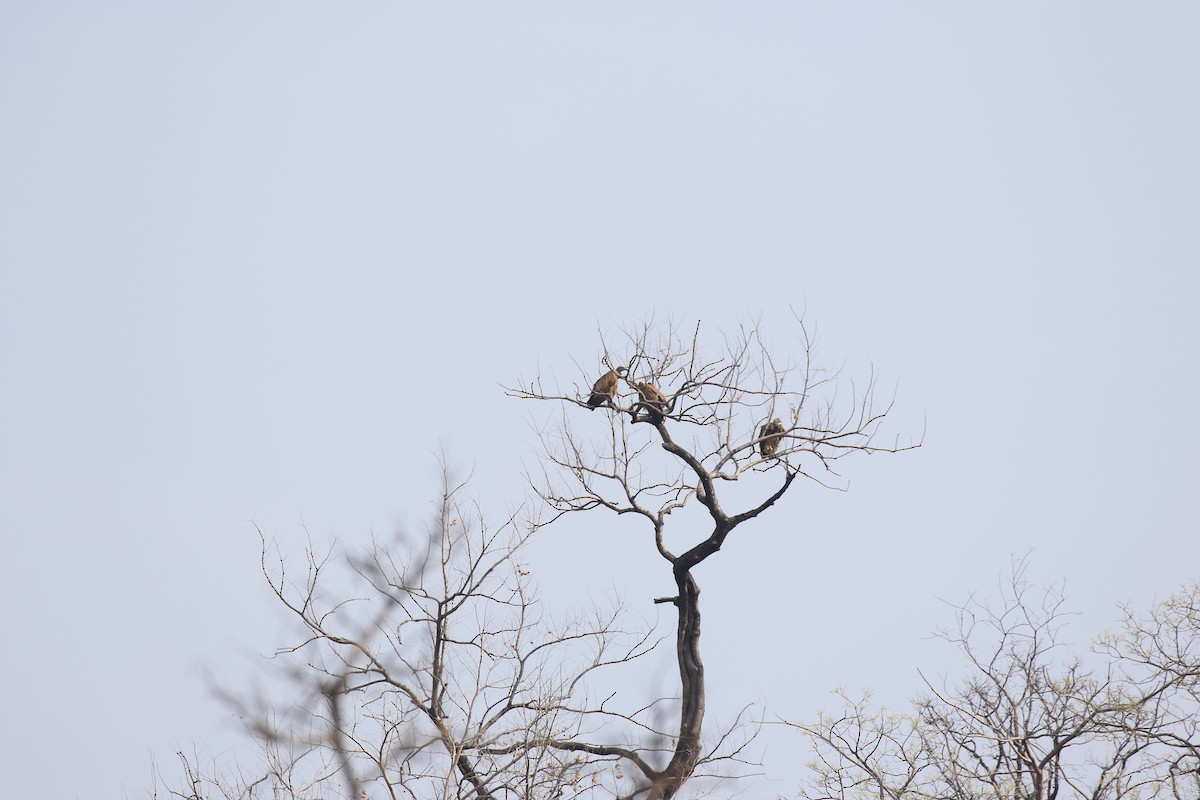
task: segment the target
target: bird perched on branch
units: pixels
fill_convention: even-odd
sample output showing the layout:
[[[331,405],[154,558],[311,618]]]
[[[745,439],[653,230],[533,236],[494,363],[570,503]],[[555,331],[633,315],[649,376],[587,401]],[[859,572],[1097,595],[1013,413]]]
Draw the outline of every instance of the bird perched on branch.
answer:
[[[620,377],[624,375],[627,371],[624,365],[610,370],[598,379],[594,385],[587,404],[590,408],[594,409],[607,402],[611,402],[615,398]]]
[[[779,418],[775,418],[769,422],[762,425],[759,431],[760,445],[760,451],[764,457],[769,457],[774,455],[779,448],[785,428]]]
[[[642,403],[659,411],[665,410],[667,404],[667,400],[664,394],[654,385],[646,382],[638,382],[636,385],[637,392]]]

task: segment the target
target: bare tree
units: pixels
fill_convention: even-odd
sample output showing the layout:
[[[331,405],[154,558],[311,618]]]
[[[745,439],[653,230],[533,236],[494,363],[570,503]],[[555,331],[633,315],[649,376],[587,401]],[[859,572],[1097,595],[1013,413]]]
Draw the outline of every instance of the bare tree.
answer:
[[[871,708],[869,699],[839,695],[846,705],[839,713],[821,714],[815,723],[794,725],[805,734],[815,755],[802,798],[997,798],[1048,800],[1055,798],[1199,798],[1200,783],[1200,583],[1170,596],[1143,618],[1126,609],[1120,629],[1097,640],[1086,658],[1071,654],[1060,640],[1066,614],[1060,592],[1031,590],[1018,567],[998,610],[976,600],[956,609],[956,628],[939,634],[965,657],[970,673],[959,681],[925,682],[926,695],[906,714]]]
[[[200,754],[182,755],[183,780],[164,794],[189,800],[217,798],[476,798],[480,800],[586,797],[610,784],[612,754],[548,746],[550,741],[582,735],[592,717],[607,715],[604,704],[588,695],[587,679],[595,673],[644,657],[656,644],[647,630],[625,629],[620,608],[566,618],[545,616],[530,591],[529,568],[518,556],[534,530],[514,516],[491,528],[460,485],[447,480],[426,546],[412,547],[373,541],[366,550],[344,558],[310,547],[296,570],[263,535],[262,571],[273,593],[301,629],[300,641],[276,653],[287,689],[301,694],[287,710],[278,711],[264,697],[252,702],[231,697],[259,745],[255,766],[206,762]]]
[[[583,371],[581,383],[566,387],[549,384],[540,377],[507,390],[512,396],[559,405],[558,425],[542,430],[543,469],[533,485],[553,513],[547,523],[573,512],[602,511],[642,519],[658,553],[671,570],[678,594],[655,601],[675,605],[678,615],[675,648],[681,684],[677,725],[666,761],[637,747],[558,739],[550,746],[619,756],[642,776],[641,789],[650,800],[668,800],[693,776],[704,759],[705,678],[700,648],[700,591],[692,570],[719,551],[736,528],[766,513],[803,477],[824,485],[840,483],[839,462],[848,455],[903,451],[919,444],[881,443],[877,435],[892,404],[876,404],[874,373],[860,392],[840,385],[837,374],[822,371],[815,365],[813,342],[801,321],[795,346],[782,356],[773,351],[756,321],[717,335],[715,346],[702,340],[700,326],[684,331],[669,323],[659,326],[652,321],[621,333],[613,342],[602,341],[602,366]],[[668,524],[690,505],[702,508],[702,516],[684,520],[683,549],[668,547]],[[579,421],[599,405],[609,414],[601,435],[590,436]],[[736,494],[731,485],[750,484]],[[593,387],[590,379],[607,369]]]

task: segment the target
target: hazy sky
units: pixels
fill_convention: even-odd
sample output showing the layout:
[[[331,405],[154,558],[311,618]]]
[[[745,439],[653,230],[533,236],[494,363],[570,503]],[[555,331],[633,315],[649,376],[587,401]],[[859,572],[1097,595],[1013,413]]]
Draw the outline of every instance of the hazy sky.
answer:
[[[241,686],[281,638],[281,620],[258,574],[256,522],[286,545],[336,534],[346,539],[413,526],[427,511],[440,449],[476,472],[476,490],[497,511],[521,501],[541,409],[504,396],[500,383],[598,364],[599,336],[654,312],[720,329],[754,316],[782,347],[794,333],[789,307],[805,310],[826,362],[861,377],[874,365],[898,400],[890,431],[928,435],[920,452],[847,463],[848,494],[803,487],[701,569],[712,714],[726,715],[754,700],[785,716],[810,718],[834,685],[873,686],[891,703],[917,693],[917,668],[952,669],[954,659],[923,637],[951,619],[940,600],[992,594],[1013,557],[1029,552],[1033,580],[1065,580],[1080,643],[1114,619],[1118,599],[1143,605],[1197,575],[1196,454],[1200,449],[1200,322],[1200,6],[1194,3],[773,3],[536,4],[0,2],[0,529],[3,533],[0,795],[54,798],[142,797],[152,765],[197,742],[217,753],[239,741],[236,725],[206,691],[204,673]],[[596,516],[548,530],[531,564],[548,597],[563,606],[615,591],[648,616],[671,578],[643,535]],[[800,740],[779,735],[766,756],[774,791],[790,793]]]

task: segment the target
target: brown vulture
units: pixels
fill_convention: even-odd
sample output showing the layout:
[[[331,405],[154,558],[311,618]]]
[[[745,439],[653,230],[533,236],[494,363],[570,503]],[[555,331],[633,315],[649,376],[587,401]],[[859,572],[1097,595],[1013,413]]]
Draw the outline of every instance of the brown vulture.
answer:
[[[620,366],[615,369],[611,369],[597,380],[588,399],[587,404],[590,408],[594,409],[605,403],[610,401],[616,396],[619,380],[627,371],[626,367]]]
[[[760,445],[760,451],[764,457],[769,457],[774,455],[779,448],[785,428],[779,418],[775,418],[769,422],[762,425],[759,431]]]
[[[643,404],[659,411],[665,410],[667,404],[667,400],[665,396],[657,387],[652,384],[644,382],[640,382],[635,385],[640,399]]]

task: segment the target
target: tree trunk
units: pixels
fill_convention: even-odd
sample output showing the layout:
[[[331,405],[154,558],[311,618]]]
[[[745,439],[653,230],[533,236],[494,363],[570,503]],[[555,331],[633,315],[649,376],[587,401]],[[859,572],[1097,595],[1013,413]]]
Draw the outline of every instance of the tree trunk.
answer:
[[[679,736],[673,757],[665,769],[658,776],[648,796],[648,800],[670,800],[691,775],[701,757],[701,733],[705,707],[704,670],[699,648],[700,634],[699,587],[688,569],[677,569],[675,575],[679,594],[676,603],[679,614],[677,637],[677,656],[681,679],[681,715]]]

